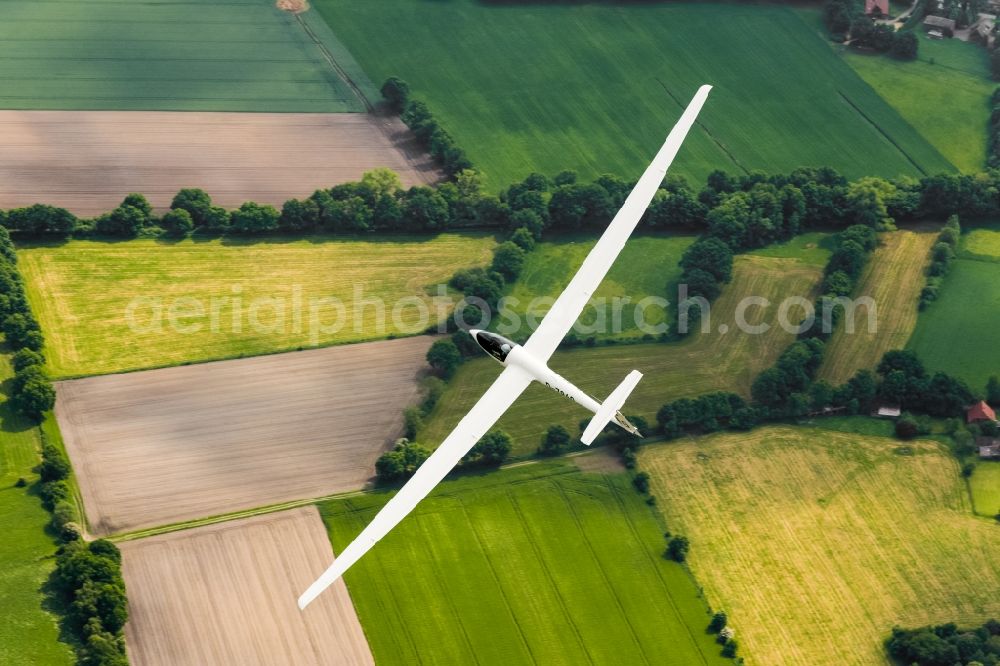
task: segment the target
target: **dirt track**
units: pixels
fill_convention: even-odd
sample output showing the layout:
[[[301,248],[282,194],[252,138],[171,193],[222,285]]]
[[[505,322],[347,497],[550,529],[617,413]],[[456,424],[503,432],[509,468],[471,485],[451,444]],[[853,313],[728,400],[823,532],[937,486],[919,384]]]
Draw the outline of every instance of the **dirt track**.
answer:
[[[135,666],[164,666],[257,664],[298,666],[328,664],[349,665],[375,663],[343,581],[338,581],[303,613],[295,606],[298,595],[332,562],[333,553],[324,526],[315,507],[308,507],[122,543],[123,571],[128,590],[130,618],[125,630],[130,662]]]
[[[95,534],[107,535],[361,488],[372,475],[375,459],[400,430],[403,408],[418,394],[417,379],[433,337],[418,337],[58,382],[56,415],[81,488],[90,530]]]
[[[42,202],[62,206],[81,216],[92,216],[115,208],[130,191],[144,193],[158,210],[167,207],[175,193],[185,186],[205,189],[217,204],[233,209],[248,200],[280,206],[287,198],[307,196],[317,189],[359,179],[363,172],[376,167],[388,167],[398,172],[405,187],[434,181],[438,175],[428,157],[415,146],[413,136],[398,119],[351,113],[323,114],[95,111],[0,111],[0,146],[4,146],[0,169],[0,210]]]

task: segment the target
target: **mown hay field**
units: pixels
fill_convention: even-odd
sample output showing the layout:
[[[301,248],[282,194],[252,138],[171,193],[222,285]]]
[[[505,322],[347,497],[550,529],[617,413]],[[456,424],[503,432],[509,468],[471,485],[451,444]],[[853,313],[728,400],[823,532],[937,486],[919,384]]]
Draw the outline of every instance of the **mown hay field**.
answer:
[[[165,525],[359,489],[374,475],[375,458],[401,433],[403,409],[418,398],[418,380],[427,365],[424,358],[433,338],[421,336],[402,339],[58,382],[55,412],[79,483],[91,533],[106,535]]]
[[[977,228],[963,235],[959,248],[959,257],[942,283],[938,298],[920,314],[908,347],[917,353],[929,370],[946,372],[966,380],[974,391],[982,391],[991,375],[1000,375],[1000,347],[997,343],[1000,326],[1000,266],[1000,230],[993,228]]]
[[[323,524],[314,506],[285,511],[122,543],[122,570],[128,590],[130,618],[125,628],[128,655],[133,666],[265,664],[283,666],[341,664],[345,666],[372,666],[372,655],[343,581],[332,586],[304,613],[295,606],[298,595],[328,566],[333,557]]]
[[[989,517],[1000,515],[1000,462],[981,462],[976,468],[969,482],[976,512],[981,515]]]
[[[952,165],[824,43],[823,39],[791,9],[779,6],[697,3],[492,3],[467,0],[444,3],[417,3],[407,0],[360,3],[347,0],[316,0],[313,4],[376,82],[394,74],[408,81],[486,177],[488,186],[497,190],[535,170],[550,175],[573,168],[585,179],[607,172],[634,179],[642,172],[698,86],[706,82],[717,86],[671,171],[700,183],[714,168],[736,173],[756,169],[780,173],[805,165],[832,165],[849,176],[918,174],[953,170]]]
[[[251,0],[194,4],[180,0],[141,3],[128,0],[83,0],[76,2],[6,0],[0,32],[0,108],[18,109],[326,112],[365,111],[365,104],[327,59],[330,55],[365,97],[378,98],[372,84],[314,11],[298,16],[279,10],[272,0]]]
[[[937,231],[898,230],[880,235],[880,245],[871,256],[852,297],[856,299],[870,297],[875,303],[874,317],[867,305],[858,305],[854,319],[854,332],[849,331],[846,317],[837,327],[827,345],[818,377],[836,385],[844,383],[860,369],[874,370],[886,351],[905,347],[917,323],[919,295],[925,284],[924,272],[930,261],[930,251],[937,238]]]
[[[444,482],[346,574],[346,581],[377,663],[508,664],[607,664],[722,665],[729,662],[718,656],[719,648],[705,632],[709,613],[689,572],[662,556],[665,544],[657,517],[631,486],[627,475],[583,474],[569,462],[536,464]],[[320,507],[336,552],[342,550],[388,499],[387,492],[325,503]]]
[[[549,366],[598,399],[604,399],[632,368],[645,374],[623,409],[653,422],[657,410],[665,403],[681,397],[694,396],[716,390],[731,391],[747,396],[756,374],[771,365],[796,336],[779,326],[777,315],[781,299],[797,295],[810,301],[821,274],[820,268],[794,259],[757,256],[738,256],[732,281],[712,305],[711,330],[704,333],[697,329],[681,342],[614,345],[556,351]],[[496,426],[513,436],[515,456],[533,453],[549,425],[561,424],[573,434],[579,434],[579,422],[592,414],[542,385],[532,384]],[[418,435],[419,441],[434,449],[487,389],[501,369],[492,359],[474,358],[460,367]],[[735,324],[736,308],[746,296],[760,296],[770,300],[771,307],[751,307],[745,310],[746,322],[751,325],[769,324],[770,328],[763,334],[744,333]],[[793,308],[789,312],[789,320],[796,323],[803,315]],[[720,332],[720,326],[727,326],[727,333]]]
[[[32,307],[46,337],[49,368],[55,377],[91,375],[359,341],[420,332],[436,321],[436,286],[447,282],[457,268],[489,263],[495,239],[483,234],[443,234],[432,237],[391,237],[376,239],[313,237],[294,239],[222,239],[173,242],[142,240],[115,243],[86,241],[24,247],[18,253]],[[431,319],[422,325],[417,301],[425,307]],[[338,299],[343,308],[322,299]]]
[[[45,531],[50,517],[37,494],[38,476],[33,470],[40,461],[39,429],[17,414],[8,403],[5,395],[0,395],[0,526],[5,536],[0,545],[0,598],[3,602],[3,621],[0,625],[0,664],[36,664],[40,666],[68,666],[75,663],[72,649],[61,641],[56,617],[47,610],[50,599],[44,589],[54,565],[55,541]],[[5,349],[0,355],[0,380],[6,393],[13,375],[8,354]],[[24,487],[16,487],[16,482],[23,477],[28,484]]]
[[[638,465],[652,475],[652,487],[669,529],[691,538],[690,565],[711,606],[726,609],[748,665],[793,664],[889,664],[882,644],[894,625],[909,627],[948,622],[970,627],[1000,612],[1000,569],[995,565],[1000,536],[994,521],[974,516],[956,461],[941,444],[931,441],[908,442],[810,427],[772,426],[746,433],[726,434],[643,448]]]

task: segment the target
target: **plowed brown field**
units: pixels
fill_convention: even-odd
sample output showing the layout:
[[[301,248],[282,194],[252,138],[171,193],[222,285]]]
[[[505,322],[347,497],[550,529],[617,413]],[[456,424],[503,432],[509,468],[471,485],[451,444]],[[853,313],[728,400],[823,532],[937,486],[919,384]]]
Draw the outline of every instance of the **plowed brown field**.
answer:
[[[270,666],[349,665],[374,663],[366,640],[343,580],[337,582],[303,613],[298,610],[295,599],[332,560],[332,551],[324,526],[315,507],[308,507],[122,543],[123,571],[129,594],[130,619],[125,629],[129,658],[133,666],[155,666],[265,664]]]
[[[410,338],[58,382],[56,415],[81,488],[90,530],[102,536],[362,488],[372,475],[375,459],[401,428],[402,410],[418,395],[417,379],[432,337]]]
[[[206,190],[217,204],[233,209],[248,200],[280,206],[286,199],[307,196],[317,189],[359,179],[364,172],[377,167],[388,167],[399,173],[404,186],[424,184],[438,178],[433,165],[415,145],[412,135],[399,120],[366,114],[231,113],[106,111],[0,111],[0,144],[4,147],[0,166],[0,209],[43,203],[65,207],[80,216],[91,216],[111,210],[130,192],[142,192],[158,210],[166,208],[179,188],[196,187]]]

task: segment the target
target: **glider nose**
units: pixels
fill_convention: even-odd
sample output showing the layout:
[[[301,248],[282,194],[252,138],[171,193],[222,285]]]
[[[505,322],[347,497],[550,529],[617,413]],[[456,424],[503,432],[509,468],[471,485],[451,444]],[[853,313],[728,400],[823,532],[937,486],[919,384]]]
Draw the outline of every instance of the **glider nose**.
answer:
[[[473,338],[477,338],[478,335],[481,331],[481,329],[469,329],[468,332]]]

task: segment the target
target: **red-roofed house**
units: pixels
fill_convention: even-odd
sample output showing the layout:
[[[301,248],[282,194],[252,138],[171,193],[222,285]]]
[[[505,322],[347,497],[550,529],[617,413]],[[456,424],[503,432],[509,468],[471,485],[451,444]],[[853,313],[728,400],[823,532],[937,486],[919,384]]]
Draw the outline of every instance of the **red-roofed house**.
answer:
[[[996,416],[994,410],[984,401],[980,401],[967,409],[967,423],[973,423],[979,421],[996,421]]]
[[[889,16],[889,0],[865,0],[865,14],[870,15],[876,14],[883,16]]]

